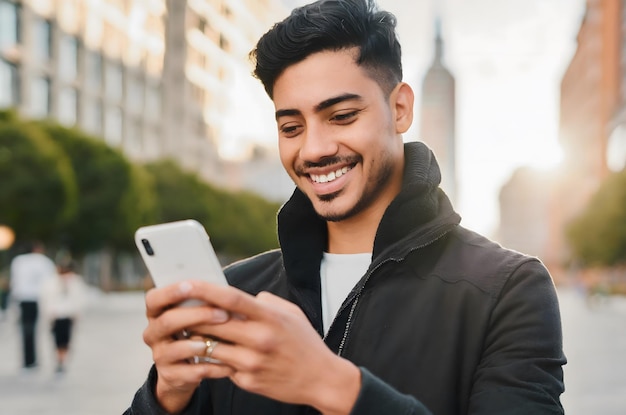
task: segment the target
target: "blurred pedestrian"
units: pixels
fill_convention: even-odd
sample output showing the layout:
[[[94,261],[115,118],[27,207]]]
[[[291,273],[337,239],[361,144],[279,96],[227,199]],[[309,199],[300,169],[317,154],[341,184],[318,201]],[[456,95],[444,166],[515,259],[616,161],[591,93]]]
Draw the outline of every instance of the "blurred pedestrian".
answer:
[[[53,261],[44,254],[44,245],[39,242],[32,242],[27,244],[25,253],[17,256],[12,260],[10,268],[10,285],[11,297],[19,304],[20,312],[20,322],[22,335],[23,357],[23,368],[28,369],[37,367],[36,346],[36,328],[39,311],[38,303],[43,283],[56,275],[56,268]]]
[[[60,262],[57,267],[58,273],[56,277],[46,281],[42,289],[40,302],[43,316],[50,324],[54,340],[56,352],[56,372],[61,373],[65,371],[67,357],[72,337],[73,330],[86,302],[87,289],[82,276],[75,272],[75,264],[73,260],[67,259]]]
[[[4,321],[8,307],[9,301],[9,280],[7,276],[0,274],[0,321]]]

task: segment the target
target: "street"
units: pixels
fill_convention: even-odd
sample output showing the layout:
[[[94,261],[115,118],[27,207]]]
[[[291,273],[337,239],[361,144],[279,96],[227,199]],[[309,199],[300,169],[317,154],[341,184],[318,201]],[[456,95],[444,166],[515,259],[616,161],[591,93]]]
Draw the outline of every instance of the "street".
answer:
[[[19,341],[14,309],[0,324],[0,414],[5,415],[103,415],[121,414],[131,402],[134,393],[144,380],[151,363],[150,350],[144,344],[141,336],[146,323],[143,308],[143,293],[100,294],[93,291],[89,307],[76,329],[76,335],[68,371],[62,376],[55,375],[52,341],[43,324],[39,324],[38,351],[40,367],[35,373],[21,373]],[[567,415],[623,415],[626,411],[626,298],[603,299],[590,303],[572,289],[561,289],[559,294],[562,309],[565,343],[564,347],[569,361],[565,368],[566,391],[562,398]]]

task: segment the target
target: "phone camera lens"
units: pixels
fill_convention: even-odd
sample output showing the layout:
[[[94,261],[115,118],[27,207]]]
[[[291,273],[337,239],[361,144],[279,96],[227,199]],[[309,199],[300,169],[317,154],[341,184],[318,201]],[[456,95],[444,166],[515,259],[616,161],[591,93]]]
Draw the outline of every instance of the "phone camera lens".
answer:
[[[154,252],[149,241],[146,239],[142,239],[141,241],[148,255],[153,256],[154,254]]]

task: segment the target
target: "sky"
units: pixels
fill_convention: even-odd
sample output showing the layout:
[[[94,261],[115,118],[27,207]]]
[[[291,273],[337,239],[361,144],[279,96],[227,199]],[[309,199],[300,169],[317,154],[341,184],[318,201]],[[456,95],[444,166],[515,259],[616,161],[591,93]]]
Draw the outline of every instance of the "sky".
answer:
[[[491,236],[497,228],[499,220],[498,194],[501,186],[508,181],[515,169],[521,166],[549,169],[557,166],[561,155],[558,142],[559,92],[561,78],[576,48],[576,36],[583,15],[585,0],[377,0],[380,7],[395,14],[398,19],[398,33],[403,49],[404,80],[412,86],[416,93],[415,120],[413,127],[404,135],[405,141],[418,141],[420,100],[422,78],[432,61],[435,16],[440,15],[444,45],[444,63],[456,79],[457,167],[459,192],[456,208],[463,218],[462,225]],[[288,7],[307,3],[299,0],[283,0]],[[259,117],[267,117],[265,111],[259,111]]]

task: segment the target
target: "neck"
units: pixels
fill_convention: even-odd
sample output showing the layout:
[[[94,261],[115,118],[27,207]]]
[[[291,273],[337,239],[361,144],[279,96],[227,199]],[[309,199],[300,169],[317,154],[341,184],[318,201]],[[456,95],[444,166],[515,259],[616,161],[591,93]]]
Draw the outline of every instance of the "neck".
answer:
[[[371,253],[373,249],[374,241],[378,227],[385,209],[381,211],[369,211],[363,212],[356,217],[337,222],[327,222],[328,236],[328,252],[339,254]]]

